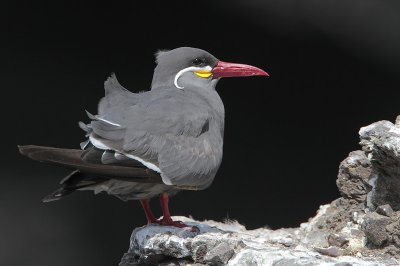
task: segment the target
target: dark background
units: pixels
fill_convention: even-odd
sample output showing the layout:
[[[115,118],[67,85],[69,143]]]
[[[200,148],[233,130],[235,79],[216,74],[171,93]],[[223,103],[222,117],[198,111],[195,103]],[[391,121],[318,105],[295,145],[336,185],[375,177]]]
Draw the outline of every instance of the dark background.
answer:
[[[146,222],[138,202],[124,202],[106,195],[93,196],[90,192],[77,193],[59,202],[44,204],[39,200],[56,188],[59,181],[69,171],[39,164],[18,155],[16,144],[33,144],[77,148],[85,136],[76,124],[80,120],[87,121],[84,109],[96,114],[97,102],[103,94],[103,82],[111,72],[115,72],[120,82],[134,92],[149,89],[155,63],[153,53],[159,49],[170,49],[182,46],[192,46],[207,50],[222,60],[251,64],[270,72],[271,78],[224,79],[218,85],[218,91],[225,104],[226,122],[223,163],[213,185],[205,191],[183,192],[172,199],[171,208],[174,215],[191,215],[197,219],[236,219],[250,229],[268,225],[273,228],[297,226],[315,214],[319,205],[328,203],[339,196],[335,184],[338,166],[351,150],[358,149],[358,131],[360,127],[382,119],[393,120],[400,112],[400,28],[400,1],[347,0],[309,1],[209,1],[165,1],[145,4],[138,1],[112,1],[102,4],[97,1],[64,4],[59,1],[3,1],[0,8],[1,24],[0,55],[1,95],[0,240],[0,265],[116,265],[128,247],[131,230]]]

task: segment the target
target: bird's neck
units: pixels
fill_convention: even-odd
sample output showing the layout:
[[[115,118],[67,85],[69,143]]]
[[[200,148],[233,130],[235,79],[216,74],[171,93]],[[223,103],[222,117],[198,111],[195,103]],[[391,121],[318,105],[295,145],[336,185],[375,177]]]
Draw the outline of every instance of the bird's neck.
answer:
[[[208,89],[192,86],[188,86],[186,90],[191,93],[196,97],[206,103],[209,107],[210,113],[212,113],[212,117],[213,119],[212,123],[214,124],[215,128],[221,135],[223,138],[224,128],[225,112],[223,103],[219,95],[215,89],[208,88]]]
[[[160,68],[159,65],[155,68],[154,72],[151,87],[152,90],[155,89],[162,87],[165,87],[174,86],[174,77],[175,77],[174,73],[169,73],[169,71],[168,70],[160,71],[159,68]]]

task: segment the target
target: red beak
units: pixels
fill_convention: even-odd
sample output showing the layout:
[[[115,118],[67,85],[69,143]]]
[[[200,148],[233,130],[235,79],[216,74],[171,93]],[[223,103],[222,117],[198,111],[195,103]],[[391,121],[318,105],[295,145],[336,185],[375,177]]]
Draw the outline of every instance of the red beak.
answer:
[[[214,79],[224,77],[250,76],[269,76],[269,74],[261,69],[258,68],[250,65],[231,63],[227,62],[219,61],[216,67],[213,68],[211,72],[212,72],[213,76]]]

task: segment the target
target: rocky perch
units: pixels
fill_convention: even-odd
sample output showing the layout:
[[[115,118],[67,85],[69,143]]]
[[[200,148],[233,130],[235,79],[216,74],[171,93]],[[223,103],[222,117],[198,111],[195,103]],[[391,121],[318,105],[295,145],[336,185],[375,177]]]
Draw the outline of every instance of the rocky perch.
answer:
[[[145,265],[263,265],[286,266],[315,265],[349,266],[354,265],[400,265],[400,115],[394,124],[388,121],[380,121],[360,129],[359,133],[361,141],[362,150],[354,151],[340,164],[337,182],[341,197],[330,204],[321,206],[316,216],[301,224],[299,228],[286,228],[275,230],[264,228],[249,231],[236,222],[219,223],[212,221],[199,222],[185,217],[174,218],[199,228],[199,232],[192,232],[188,229],[150,225],[135,229],[132,234],[129,249],[120,262],[120,266]]]

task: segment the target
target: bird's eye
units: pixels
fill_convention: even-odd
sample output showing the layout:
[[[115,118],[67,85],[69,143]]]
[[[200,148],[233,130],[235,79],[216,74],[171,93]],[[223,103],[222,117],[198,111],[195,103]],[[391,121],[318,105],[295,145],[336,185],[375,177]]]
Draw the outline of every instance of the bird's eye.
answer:
[[[201,66],[205,64],[205,59],[203,58],[195,58],[192,62],[193,65],[196,66]]]

